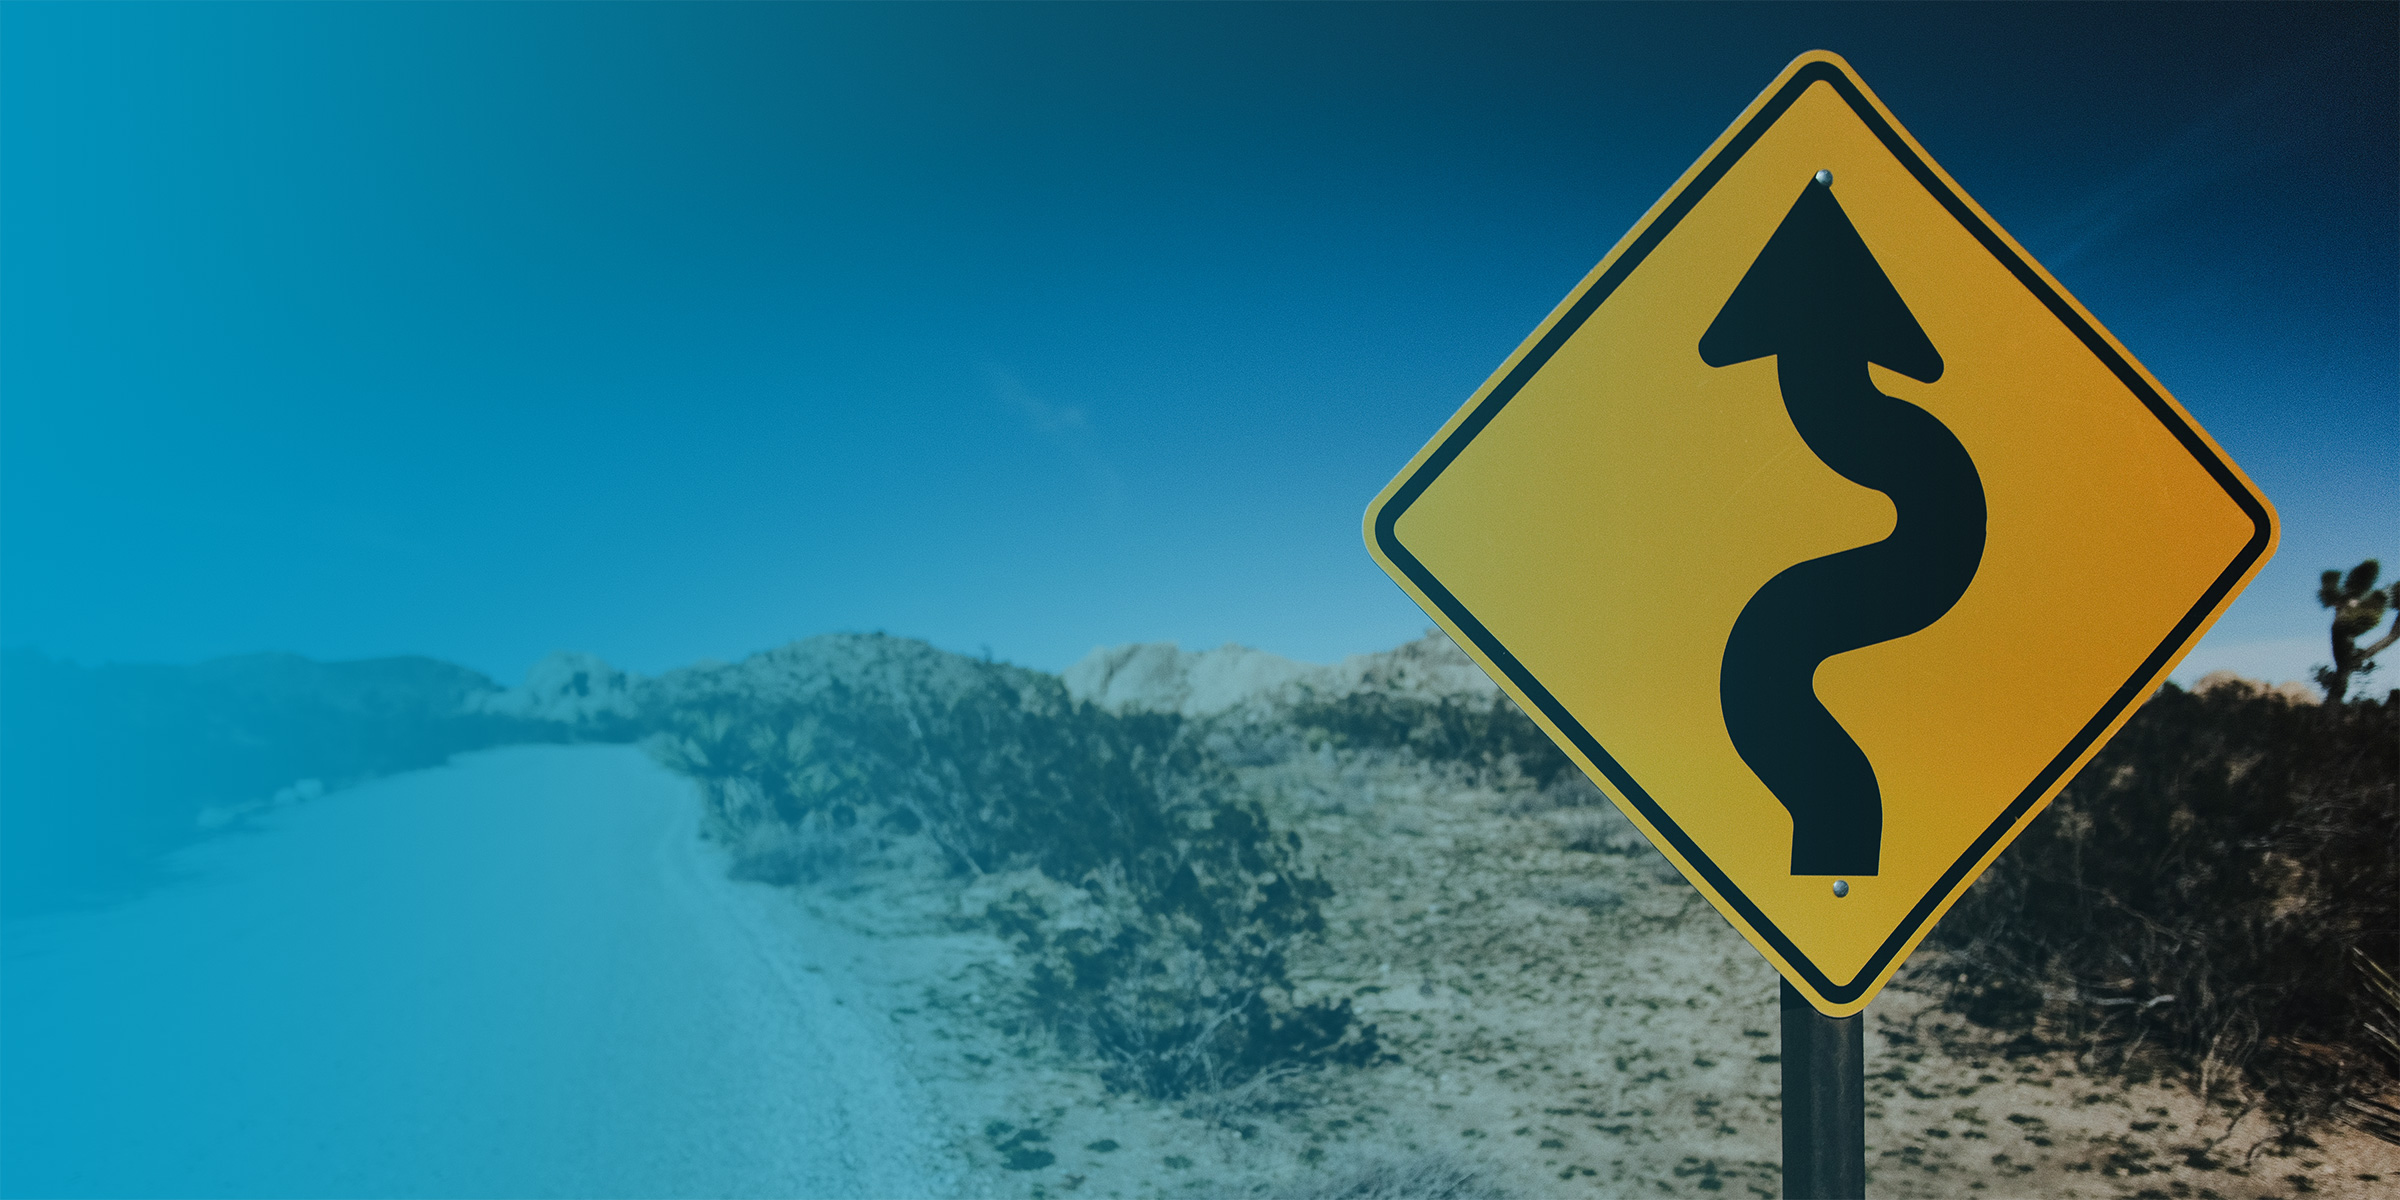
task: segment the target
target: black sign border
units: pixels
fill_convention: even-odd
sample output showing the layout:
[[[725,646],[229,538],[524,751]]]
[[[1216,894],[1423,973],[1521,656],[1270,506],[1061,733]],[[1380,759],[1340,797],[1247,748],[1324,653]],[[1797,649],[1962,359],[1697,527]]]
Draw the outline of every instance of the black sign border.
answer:
[[[2274,523],[2265,506],[2208,442],[2114,345],[1968,204],[1914,148],[1847,72],[1831,61],[1806,62],[1735,132],[1538,342],[1407,478],[1375,515],[1372,527],[1378,548],[1473,642],[1711,885],[1824,999],[1846,1005],[1865,993],[1994,846],[2127,709],[2143,698],[2144,682],[2154,678],[2270,547]],[[1813,84],[1828,83],[1932,196],[2097,356],[2209,473],[2254,524],[2253,535],[2240,553],[2109,700],[1930,888],[1853,979],[1837,984],[1823,973],[1725,874],[1601,745],[1398,539],[1395,523],[1461,452],[1793,103]]]

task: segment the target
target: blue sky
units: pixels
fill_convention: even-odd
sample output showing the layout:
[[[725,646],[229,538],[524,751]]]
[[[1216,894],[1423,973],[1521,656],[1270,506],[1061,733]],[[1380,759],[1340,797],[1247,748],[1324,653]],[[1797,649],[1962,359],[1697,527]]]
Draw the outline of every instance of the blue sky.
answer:
[[[0,7],[0,641],[84,661],[180,661],[271,648],[330,658],[429,653],[512,679],[547,650],[579,647],[645,672],[827,631],[875,628],[1055,670],[1099,643],[1236,641],[1315,661],[1405,641],[1427,622],[1369,561],[1356,532],[1364,503],[1788,59],[1817,46],[1843,52],[1938,160],[2163,379],[2279,506],[2284,548],[2193,661],[2291,679],[2325,657],[2314,575],[2374,555],[2400,566],[2400,114],[2394,7],[1503,7],[15,6]]]

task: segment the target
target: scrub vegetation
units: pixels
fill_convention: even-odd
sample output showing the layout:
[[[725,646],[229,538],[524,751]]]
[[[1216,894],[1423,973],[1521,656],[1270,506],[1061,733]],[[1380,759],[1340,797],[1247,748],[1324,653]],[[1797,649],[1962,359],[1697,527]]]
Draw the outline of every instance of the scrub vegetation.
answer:
[[[1322,934],[1326,883],[1301,867],[1299,836],[1278,829],[1178,715],[1110,713],[1070,698],[1056,676],[948,655],[913,641],[868,637],[815,639],[764,665],[787,683],[778,690],[739,686],[735,667],[720,681],[696,673],[664,682],[686,694],[665,707],[659,744],[667,763],[700,782],[714,834],[736,849],[738,871],[773,882],[813,882],[877,854],[921,852],[964,892],[979,883],[969,915],[1004,935],[1030,967],[1024,1004],[1031,1018],[1072,1051],[1096,1055],[1111,1086],[1157,1099],[1226,1091],[1278,1071],[1325,1063],[1363,1063],[1376,1054],[1375,1030],[1354,1020],[1347,1000],[1295,1001],[1286,960],[1294,942]]]
[[[2400,696],[2315,705],[2236,682],[2195,693],[2170,684],[2149,701],[1937,927],[1929,946],[1949,953],[1919,973],[1948,980],[1950,1009],[2019,1040],[2020,1051],[2065,1048],[2138,1079],[2171,1074],[2205,1094],[2258,1103],[2294,1130],[2329,1119],[2351,1120],[2390,1135],[2400,1130],[2400,1007],[2392,980],[2400,964]],[[1289,721],[1315,741],[1347,751],[1411,757],[1474,784],[1520,778],[1539,789],[1519,805],[1562,809],[1553,818],[1568,849],[1639,848],[1626,826],[1577,812],[1602,800],[1526,716],[1504,699],[1434,701],[1360,694],[1293,706]],[[2347,574],[2327,572],[2325,604],[2336,611],[2337,650],[2373,628],[2360,620],[2376,570],[2371,562]],[[2344,686],[2392,639],[2341,654]]]
[[[1934,936],[1971,970],[1950,1001],[1959,1012],[2035,1043],[2070,1046],[2134,1074],[2178,1072],[2204,1093],[2246,1092],[2295,1125],[2389,1105],[2397,1062],[2375,1036],[2394,1018],[2391,993],[2378,986],[2400,953],[2400,702],[2393,698],[2314,706],[2233,683],[2198,694],[2169,686],[2145,706],[1962,900]]]
[[[200,836],[207,817],[509,741],[635,740],[694,781],[736,876],[796,890],[808,907],[872,929],[889,976],[887,1014],[983,1132],[968,1153],[1028,1191],[1340,1196],[1776,1192],[1773,978],[1537,728],[1438,638],[1335,668],[1305,668],[1208,708],[1180,684],[1101,707],[1057,677],[878,635],[830,637],[641,681],[576,657],[505,693],[471,672],[420,661],[328,666],[281,659],[104,672],[12,657],[5,698],[12,865],[47,845],[16,836],[41,763],[93,763],[91,820],[165,844]],[[2354,1193],[2389,1181],[2400,1122],[2400,696],[2358,697],[2377,649],[2364,568],[2328,581],[2344,700],[2321,703],[2239,683],[2161,689],[1962,900],[1870,1014],[1871,1171],[1878,1194],[1935,1195],[1996,1182],[2004,1193],[2194,1194],[2298,1167],[2316,1190]]]
[[[1420,698],[1373,692],[1359,692],[1332,699],[1311,699],[1292,706],[1286,720],[1313,745],[1324,745],[1339,751],[1399,753],[1464,774],[1470,781],[1490,783],[1518,776],[1542,788],[1583,784],[1582,776],[1572,763],[1529,718],[1504,696]]]
[[[2019,1050],[2068,1048],[2136,1078],[2171,1073],[2204,1093],[2255,1100],[2295,1129],[2327,1119],[2353,1119],[2393,1132],[2400,1063],[2386,1032],[2400,1028],[2391,979],[2400,954],[2400,700],[2314,705],[2236,683],[2197,693],[2169,685],[2148,702],[1937,927],[1930,945],[1949,954],[1921,974],[1953,980],[1948,1006],[1982,1025],[2020,1039]],[[1601,799],[1525,715],[1504,700],[1438,702],[1360,695],[1294,707],[1291,722],[1339,749],[1413,757],[1467,780],[1491,783],[1516,775],[1541,789],[1519,804],[1562,809],[1553,818],[1565,847],[1591,852],[1640,847],[1623,823],[1586,815]]]

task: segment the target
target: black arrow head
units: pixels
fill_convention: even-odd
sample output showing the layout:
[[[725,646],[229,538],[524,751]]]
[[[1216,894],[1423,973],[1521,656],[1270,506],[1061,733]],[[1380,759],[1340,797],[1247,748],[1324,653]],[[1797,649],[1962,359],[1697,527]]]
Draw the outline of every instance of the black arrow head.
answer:
[[[1697,348],[1704,362],[1715,367],[1784,354],[1809,353],[1821,358],[1864,359],[1926,383],[1940,379],[1944,362],[1825,184],[1809,183],[1702,337]]]

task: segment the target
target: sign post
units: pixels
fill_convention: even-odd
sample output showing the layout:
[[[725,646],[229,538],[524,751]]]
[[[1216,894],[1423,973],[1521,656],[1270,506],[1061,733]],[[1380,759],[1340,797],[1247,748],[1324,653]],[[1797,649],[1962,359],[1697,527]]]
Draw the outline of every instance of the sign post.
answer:
[[[1780,985],[1783,1167],[1784,1195],[1791,1200],[1844,1200],[1865,1195],[1863,1013],[1834,1019],[1819,1012],[1787,981]]]
[[[2277,526],[2269,504],[2162,386],[1930,158],[1841,58],[1813,51],[1790,64],[1377,496],[1364,518],[1369,552],[1783,976],[1787,1194],[1859,1196],[1864,1188],[1862,1012],[1942,914],[2159,684],[2273,553]]]

